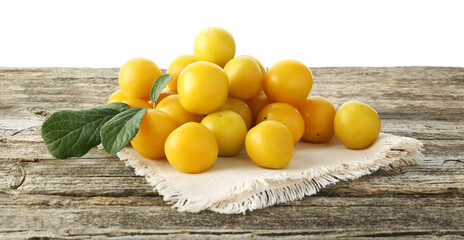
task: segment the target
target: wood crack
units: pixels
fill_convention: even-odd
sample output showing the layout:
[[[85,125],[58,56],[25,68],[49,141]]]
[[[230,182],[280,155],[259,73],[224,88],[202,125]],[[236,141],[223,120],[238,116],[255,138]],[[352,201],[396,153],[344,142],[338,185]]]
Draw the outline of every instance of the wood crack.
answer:
[[[365,234],[356,235],[356,237],[396,237],[417,236],[464,236],[464,231],[460,230],[430,230],[426,231],[405,231],[381,232],[377,233]]]
[[[454,162],[456,164],[460,163],[464,163],[464,159],[445,159],[447,160],[443,160],[443,164],[447,163],[448,162]]]

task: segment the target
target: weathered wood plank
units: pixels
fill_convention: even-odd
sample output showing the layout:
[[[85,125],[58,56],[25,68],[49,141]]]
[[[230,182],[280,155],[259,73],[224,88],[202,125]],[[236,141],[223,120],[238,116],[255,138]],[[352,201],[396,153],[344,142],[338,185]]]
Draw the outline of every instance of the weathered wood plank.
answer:
[[[411,197],[420,196],[445,196],[464,197],[464,189],[462,185],[464,181],[464,177],[462,167],[455,170],[452,165],[447,168],[436,169],[408,167],[394,173],[390,172],[380,172],[370,176],[347,182],[341,182],[336,185],[327,187],[320,192],[319,195],[336,197],[355,196],[390,197],[391,196],[407,196]],[[95,170],[93,175],[90,173],[83,173],[86,169],[76,171],[70,170],[68,175],[61,173],[47,175],[50,170],[44,169],[40,173],[38,168],[35,172],[27,172],[35,166],[25,166],[24,168],[28,175],[19,189],[11,189],[8,184],[14,181],[14,177],[4,178],[0,182],[2,185],[0,192],[11,194],[34,194],[72,196],[156,196],[151,187],[145,182],[144,178],[132,176],[132,169],[126,169],[127,174],[111,174],[109,170],[105,173],[110,175],[106,176]],[[100,166],[91,165],[102,169],[104,168]],[[115,165],[124,168],[117,163]]]
[[[40,124],[53,112],[65,109],[83,109],[106,103],[107,98],[117,87],[117,69],[32,68],[28,69],[0,68],[0,238],[55,237],[74,239],[81,238],[160,238],[235,239],[258,238],[301,239],[311,237],[363,237],[406,238],[463,237],[464,199],[464,90],[464,69],[435,67],[398,67],[394,68],[314,68],[315,83],[311,95],[321,95],[328,98],[338,106],[349,100],[365,101],[374,107],[382,118],[382,131],[421,139],[425,145],[425,160],[418,165],[389,171],[380,171],[353,181],[343,182],[328,187],[315,196],[242,215],[224,215],[208,212],[198,214],[178,213],[170,208],[152,189],[142,177],[138,177],[118,159],[94,148],[83,159],[54,160],[48,153],[40,137]],[[15,190],[9,186],[21,177],[19,169],[27,173],[23,183]]]
[[[44,236],[62,239],[159,239],[201,239],[199,240],[209,239],[213,240],[218,239],[277,239],[290,240],[313,239],[329,238],[346,239],[351,239],[355,238],[362,239],[370,239],[374,238],[383,239],[418,239],[434,239],[438,238],[443,239],[455,239],[463,237],[463,232],[454,230],[427,230],[381,231],[372,231],[368,234],[362,231],[332,230],[319,231],[315,230],[295,231],[284,231],[279,230],[267,231],[247,231],[235,230],[231,231],[193,230],[143,230],[121,229],[68,229],[54,229],[47,231],[22,231],[18,230],[15,238],[7,238],[10,239],[39,239]],[[8,233],[4,234],[0,233],[0,237],[9,235]]]
[[[464,214],[464,200],[460,198],[368,198],[358,197],[338,199],[323,197],[306,198],[293,204],[282,204],[274,207],[252,212],[246,215],[223,215],[211,212],[204,212],[199,214],[183,213],[172,214],[172,210],[168,207],[159,205],[160,198],[136,197],[119,198],[105,197],[86,198],[82,197],[72,197],[24,196],[10,196],[3,199],[0,214],[0,219],[9,221],[2,221],[2,227],[21,229],[67,228],[72,220],[74,228],[84,228],[89,226],[95,228],[115,228],[119,226],[124,226],[129,229],[138,227],[164,229],[190,229],[201,230],[207,228],[211,230],[226,230],[230,229],[251,230],[255,229],[266,230],[280,229],[281,226],[286,226],[285,230],[297,230],[316,229],[322,227],[326,230],[335,230],[339,229],[360,230],[367,228],[380,229],[387,226],[396,230],[406,230],[416,226],[420,229],[434,228],[451,230],[461,227],[460,217]],[[375,220],[365,222],[365,218],[372,218],[372,214],[376,216]],[[44,216],[53,216],[46,219],[40,220]],[[29,221],[30,218],[42,221]]]
[[[412,68],[313,68],[315,81],[311,95],[320,95],[330,98],[337,106],[348,100],[357,100],[366,101],[378,110],[380,114],[384,113],[384,119],[392,114],[402,114],[410,119],[420,118],[451,120],[450,118],[463,111],[462,103],[464,99],[462,68],[410,67]],[[2,96],[2,108],[20,107],[24,109],[54,112],[63,109],[79,109],[89,107],[93,107],[97,104],[104,104],[111,93],[118,88],[117,81],[117,69],[30,69],[21,74],[20,70],[0,68],[0,96]],[[53,81],[53,85],[48,84]]]
[[[414,137],[431,144],[440,144],[440,141],[448,141],[451,145],[444,145],[440,147],[448,148],[441,152],[440,149],[434,149],[440,153],[438,155],[448,154],[455,155],[461,153],[462,149],[456,148],[457,146],[451,142],[459,143],[463,139],[464,133],[464,122],[454,121],[421,120],[420,122],[412,122],[408,120],[394,119],[384,119],[382,122],[382,131],[387,133],[410,137]],[[12,123],[4,128],[0,129],[0,147],[7,149],[11,151],[0,151],[0,158],[13,158],[16,156],[46,158],[51,158],[47,151],[45,146],[42,141],[40,134],[40,126],[44,119],[39,120],[34,120],[30,127],[24,129],[21,122],[16,124]],[[97,158],[109,157],[104,151],[98,151],[92,150],[89,154],[83,157],[91,156]],[[27,145],[27,149],[23,147]]]

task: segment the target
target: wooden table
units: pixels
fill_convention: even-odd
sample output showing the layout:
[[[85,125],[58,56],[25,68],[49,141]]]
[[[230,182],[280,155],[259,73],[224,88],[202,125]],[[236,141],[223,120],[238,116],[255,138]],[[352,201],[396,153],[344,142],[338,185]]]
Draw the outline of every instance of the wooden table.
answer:
[[[50,156],[40,136],[40,125],[52,113],[59,110],[91,108],[105,103],[110,94],[118,88],[117,79],[118,69],[63,68],[0,68],[0,238],[55,237],[75,239],[95,237],[154,238],[168,239],[190,237],[194,239],[255,238],[297,239],[311,237],[438,237],[464,237],[464,68],[426,67],[356,68],[312,68],[315,80],[311,95],[321,95],[330,99],[337,107],[347,100],[361,100],[373,106],[381,115],[383,132],[417,138],[423,142],[425,158],[419,165],[388,171],[381,171],[354,181],[341,182],[324,189],[316,195],[301,200],[251,212],[246,215],[223,215],[207,211],[198,214],[180,213],[170,208],[142,177],[136,176],[133,171],[116,157],[95,148],[82,158],[55,159]]]

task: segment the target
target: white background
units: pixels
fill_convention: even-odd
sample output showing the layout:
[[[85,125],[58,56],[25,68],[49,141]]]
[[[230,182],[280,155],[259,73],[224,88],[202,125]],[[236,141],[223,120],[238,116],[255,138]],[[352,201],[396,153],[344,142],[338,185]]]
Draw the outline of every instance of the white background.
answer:
[[[211,26],[219,26],[228,30],[236,39],[237,55],[246,54],[256,56],[266,67],[281,59],[297,59],[310,66],[393,66],[416,65],[443,66],[464,66],[464,6],[463,1],[296,1],[237,1],[82,1],[0,1],[0,67],[120,67],[126,60],[136,56],[149,58],[165,69],[176,55],[192,53],[194,38],[201,29]]]

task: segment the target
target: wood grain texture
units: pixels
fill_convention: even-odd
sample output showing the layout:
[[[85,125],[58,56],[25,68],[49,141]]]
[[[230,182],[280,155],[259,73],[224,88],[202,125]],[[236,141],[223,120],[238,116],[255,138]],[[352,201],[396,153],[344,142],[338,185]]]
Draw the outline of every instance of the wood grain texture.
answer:
[[[300,239],[330,237],[349,238],[353,237],[370,238],[374,237],[389,238],[449,238],[464,237],[464,105],[464,68],[412,67],[373,68],[352,67],[346,68],[313,68],[314,84],[311,95],[321,95],[330,99],[337,107],[349,100],[363,101],[374,107],[382,118],[382,132],[417,138],[424,142],[424,161],[417,165],[389,171],[380,171],[353,181],[341,182],[324,189],[318,194],[301,200],[251,212],[246,215],[223,215],[207,211],[197,214],[179,213],[172,209],[153,191],[144,178],[136,176],[133,171],[116,157],[94,148],[82,158],[61,160],[50,157],[40,136],[40,124],[53,112],[66,109],[83,109],[105,104],[109,95],[118,88],[117,79],[118,69],[64,68],[0,68],[0,239],[8,238],[51,237],[74,239],[91,238],[178,239],[249,239]]]

